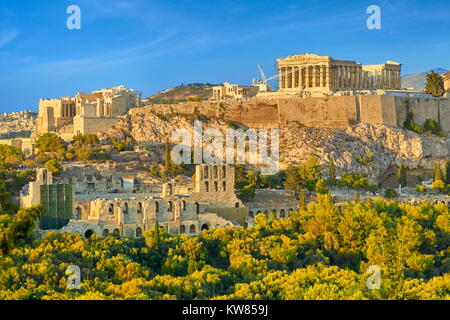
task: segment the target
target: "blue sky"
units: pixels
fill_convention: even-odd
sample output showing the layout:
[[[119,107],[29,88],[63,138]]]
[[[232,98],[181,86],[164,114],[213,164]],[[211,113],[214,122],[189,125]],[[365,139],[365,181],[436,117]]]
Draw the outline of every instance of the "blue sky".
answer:
[[[404,63],[403,74],[421,72],[437,67],[450,68],[450,0],[369,1],[281,0],[157,0],[0,0],[0,112],[9,112],[25,109],[36,110],[40,97],[58,97],[123,84],[128,87],[142,91],[144,97],[182,83],[202,82],[219,83],[227,81],[248,85],[257,73],[257,64],[261,64],[269,76],[275,74],[275,59],[291,54],[314,53],[371,64],[392,60]],[[367,7],[373,4],[380,5],[382,16],[382,30],[370,30],[366,28]],[[66,28],[67,7],[73,4],[81,7],[81,30],[70,30]]]

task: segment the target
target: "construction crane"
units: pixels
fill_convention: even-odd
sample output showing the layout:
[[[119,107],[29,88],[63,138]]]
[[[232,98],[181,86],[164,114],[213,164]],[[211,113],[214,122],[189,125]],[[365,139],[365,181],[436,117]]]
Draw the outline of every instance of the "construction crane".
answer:
[[[275,79],[279,77],[279,74],[277,74],[271,77],[267,78],[261,66],[261,65],[258,64],[258,68],[261,78],[262,79],[254,78],[253,77],[252,83],[253,81],[253,85],[268,85],[268,82]],[[293,72],[294,71],[289,71],[284,74],[289,74]]]

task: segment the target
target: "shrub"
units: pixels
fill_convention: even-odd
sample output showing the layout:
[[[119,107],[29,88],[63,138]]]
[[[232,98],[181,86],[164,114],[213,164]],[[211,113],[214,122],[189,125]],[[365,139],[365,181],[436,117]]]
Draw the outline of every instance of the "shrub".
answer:
[[[424,131],[429,134],[433,134],[444,138],[445,134],[441,127],[439,123],[434,120],[428,119],[424,121]]]
[[[48,161],[45,164],[45,168],[46,168],[51,172],[56,175],[62,171],[62,167],[58,161],[53,159]]]
[[[408,112],[407,115],[407,117],[403,124],[403,128],[406,130],[410,130],[420,134],[422,133],[422,129],[414,120],[414,116],[412,112]]]
[[[324,179],[319,179],[316,184],[315,187],[315,191],[320,194],[328,194],[329,192],[329,191],[328,187],[327,187]]]
[[[445,190],[445,186],[446,187],[444,182],[440,180],[435,180],[437,181],[434,181],[432,185],[432,189],[438,191],[443,192]]]
[[[418,185],[417,187],[416,185],[415,191],[419,193],[425,193],[426,191],[426,187],[423,185]]]
[[[384,193],[384,197],[387,198],[394,198],[398,197],[398,193],[393,189],[386,189]]]

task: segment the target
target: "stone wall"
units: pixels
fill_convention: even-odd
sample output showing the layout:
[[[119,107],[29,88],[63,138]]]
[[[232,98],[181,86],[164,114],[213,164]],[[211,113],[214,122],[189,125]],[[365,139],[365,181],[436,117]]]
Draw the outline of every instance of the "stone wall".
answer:
[[[94,117],[92,118],[76,116],[74,119],[73,131],[74,131],[72,136],[77,134],[79,132],[86,134],[87,133],[95,134],[101,131],[106,131],[116,124],[119,118]]]
[[[309,98],[284,98],[278,100],[278,105],[279,119],[281,122],[298,121],[305,125],[313,127],[328,127],[345,129],[353,122],[357,120],[356,108],[357,102],[356,96],[351,96],[347,97],[339,97],[317,98],[313,97]]]
[[[199,113],[209,117],[219,117],[229,121],[239,122],[249,127],[262,128],[279,128],[283,122],[297,121],[309,127],[347,129],[350,125],[360,122],[375,124],[383,124],[389,126],[402,128],[407,115],[408,109],[413,113],[415,122],[422,126],[426,119],[438,121],[446,133],[450,133],[450,99],[404,97],[391,95],[355,95],[353,96],[313,97],[302,98],[296,97],[283,97],[276,100],[269,100],[258,98],[235,102],[185,104],[165,106],[155,106],[149,107],[156,112],[163,113],[170,112],[190,114]]]
[[[446,133],[450,133],[450,99],[421,98],[416,98],[394,97],[395,101],[396,109],[397,126],[402,127],[403,123],[406,119],[408,110],[413,113],[415,122],[422,126],[426,119],[434,120],[440,122],[441,125]]]

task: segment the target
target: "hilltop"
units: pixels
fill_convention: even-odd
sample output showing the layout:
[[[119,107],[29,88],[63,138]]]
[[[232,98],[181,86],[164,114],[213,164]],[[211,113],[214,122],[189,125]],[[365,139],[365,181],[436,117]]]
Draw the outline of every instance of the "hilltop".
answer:
[[[179,86],[159,92],[147,98],[145,101],[149,103],[169,103],[187,101],[189,97],[195,97],[204,100],[208,98],[212,95],[212,87],[217,85],[216,84],[204,83],[194,83],[190,84],[183,84]]]

